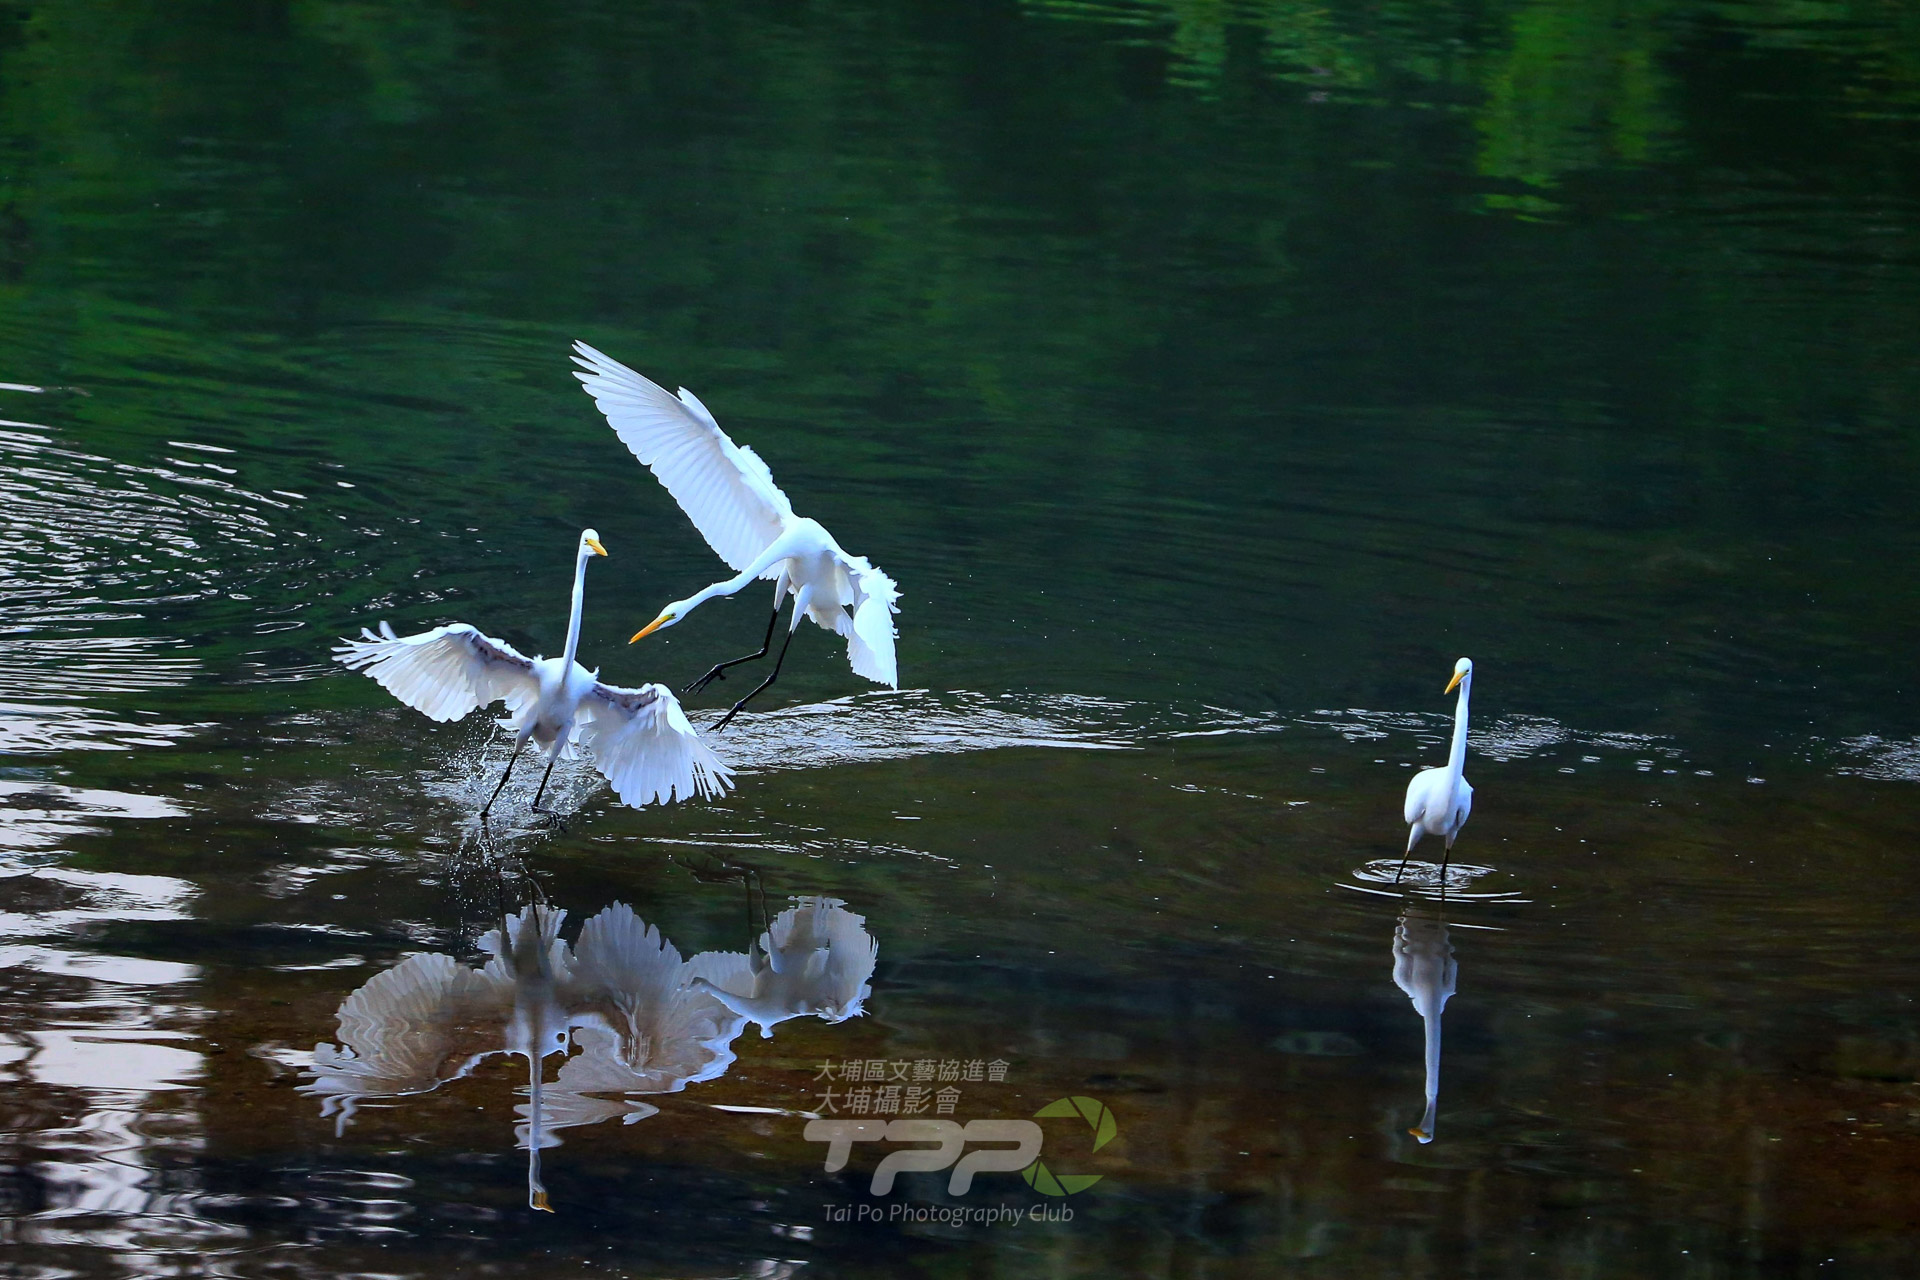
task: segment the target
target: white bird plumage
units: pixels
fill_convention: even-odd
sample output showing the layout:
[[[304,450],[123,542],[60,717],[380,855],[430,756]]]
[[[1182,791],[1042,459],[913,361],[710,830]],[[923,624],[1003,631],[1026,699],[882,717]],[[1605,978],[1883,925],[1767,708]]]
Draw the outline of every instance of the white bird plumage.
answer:
[[[1461,657],[1446,691],[1459,687],[1449,759],[1445,766],[1423,770],[1411,778],[1406,792],[1403,815],[1411,830],[1400,870],[1405,870],[1407,858],[1425,834],[1444,837],[1446,854],[1441,865],[1443,877],[1453,844],[1470,815],[1473,791],[1463,774],[1468,734],[1469,700],[1473,667],[1469,658]]]
[[[691,985],[706,990],[737,1015],[758,1024],[763,1038],[772,1036],[772,1027],[793,1018],[811,1014],[833,1024],[861,1014],[877,959],[878,943],[870,936],[863,917],[850,911],[840,899],[808,896],[770,922],[769,928],[752,941],[749,953],[704,952],[687,962]]]
[[[899,593],[893,580],[863,557],[848,554],[818,522],[797,516],[764,462],[749,448],[734,443],[699,399],[683,387],[677,397],[637,372],[582,342],[574,343],[576,375],[623,443],[664,485],[714,551],[737,575],[669,605],[633,639],[674,624],[711,598],[733,595],[759,578],[775,581],[774,611],[759,652],[715,666],[683,691],[697,691],[736,664],[766,656],[782,604],[791,596],[794,602],[788,637],[768,679],[733,706],[720,726],[778,677],[781,662],[803,615],[846,640],[853,672],[890,688],[898,688],[894,621]]]
[[[1444,920],[1433,914],[1410,907],[1399,920],[1393,940],[1393,980],[1410,999],[1424,1021],[1426,1110],[1418,1127],[1408,1131],[1423,1144],[1433,1141],[1436,1130],[1441,1057],[1441,1020],[1445,1005],[1457,988],[1457,965]]]
[[[499,784],[481,812],[484,817],[504,787],[521,750],[530,739],[549,752],[548,768],[533,802],[536,811],[555,762],[576,743],[591,750],[594,763],[623,802],[634,806],[725,793],[732,774],[700,738],[671,691],[656,683],[632,689],[604,684],[575,660],[581,627],[586,562],[606,553],[593,530],[585,530],[579,542],[570,621],[562,658],[531,658],[461,622],[402,638],[383,622],[378,633],[364,629],[360,640],[342,640],[333,650],[338,661],[370,676],[403,702],[436,721],[452,721],[495,701],[505,702],[509,715],[499,723],[515,735],[514,752]]]
[[[558,937],[566,911],[537,904],[512,915],[478,940],[489,959],[479,970],[439,953],[414,954],[351,993],[338,1009],[339,1044],[316,1045],[303,1092],[322,1099],[322,1116],[335,1116],[341,1132],[362,1102],[428,1092],[467,1075],[490,1056],[505,1053],[526,1058],[529,1079],[515,1134],[529,1151],[529,1201],[536,1210],[550,1208],[540,1177],[540,1151],[559,1142],[552,1130],[619,1117],[629,1124],[658,1111],[634,1096],[670,1092],[722,1075],[735,1059],[730,1046],[746,1020],[688,982],[689,968],[675,947],[618,901],[588,920],[573,948]],[[554,1053],[565,1058],[556,1080],[547,1083],[543,1063]]]

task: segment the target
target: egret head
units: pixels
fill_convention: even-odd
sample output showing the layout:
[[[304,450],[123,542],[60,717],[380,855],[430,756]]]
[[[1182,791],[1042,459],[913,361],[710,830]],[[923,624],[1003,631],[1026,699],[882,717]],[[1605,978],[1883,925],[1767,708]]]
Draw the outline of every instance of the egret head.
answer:
[[[686,599],[669,603],[655,619],[634,635],[628,643],[633,643],[656,631],[672,626],[682,619],[692,607],[692,603]]]
[[[1461,657],[1456,664],[1452,678],[1444,691],[1450,693],[1467,678],[1471,675],[1473,667],[1469,658]]]
[[[607,556],[608,552],[601,543],[595,530],[587,529],[581,533],[579,547],[580,553],[584,555],[589,553],[600,556]]]

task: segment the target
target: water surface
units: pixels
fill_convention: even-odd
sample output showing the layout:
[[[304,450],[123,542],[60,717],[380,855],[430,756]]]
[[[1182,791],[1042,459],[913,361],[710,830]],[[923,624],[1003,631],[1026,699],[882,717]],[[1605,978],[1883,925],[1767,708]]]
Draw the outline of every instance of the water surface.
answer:
[[[30,3],[0,18],[0,612],[0,1222],[21,1275],[916,1274],[1903,1275],[1920,1215],[1920,954],[1908,865],[1920,824],[1917,403],[1920,399],[1920,27],[1898,6],[1857,3],[1156,4],[398,6],[318,2],[242,7]],[[328,644],[366,623],[474,622],[531,653],[560,649],[573,540],[592,524],[613,554],[591,568],[583,657],[615,682],[683,681],[756,643],[765,604],[751,593],[632,648],[627,635],[722,569],[569,378],[575,337],[700,396],[810,514],[901,581],[901,692],[863,690],[824,636],[803,632],[770,701],[721,738],[741,785],[723,801],[634,812],[568,773],[564,831],[470,820],[505,750],[483,721],[436,727],[328,663]],[[1096,1098],[1118,1127],[1098,1152],[1078,1119],[1043,1118],[1049,1168],[1102,1181],[1065,1198],[991,1172],[960,1197],[934,1172],[872,1197],[873,1150],[829,1173],[806,1117],[891,1086],[955,1090],[952,1119],[1026,1118],[1063,1096]],[[769,1028],[663,974],[736,973],[770,922],[824,900],[860,924],[874,967]],[[1395,884],[1405,778],[1444,755],[1453,660],[1475,659],[1474,815],[1447,883],[1423,865]],[[615,1079],[618,992],[645,991],[657,1070]],[[658,945],[585,995],[565,985],[621,920]],[[548,922],[558,949],[487,986],[488,934]],[[375,1008],[403,984],[464,995],[439,1022]],[[935,1211],[998,1206],[1020,1222],[944,1222]]]

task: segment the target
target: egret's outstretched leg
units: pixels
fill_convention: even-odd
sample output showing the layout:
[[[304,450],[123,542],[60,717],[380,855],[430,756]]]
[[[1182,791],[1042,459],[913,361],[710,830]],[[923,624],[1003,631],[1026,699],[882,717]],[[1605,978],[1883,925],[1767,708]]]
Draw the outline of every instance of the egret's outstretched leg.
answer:
[[[547,767],[544,773],[531,806],[532,811],[548,818],[554,825],[564,827],[564,820],[556,812],[542,808],[540,803],[562,749],[562,743],[556,742]]]
[[[1401,863],[1395,877],[1395,884],[1399,883],[1403,875],[1412,851],[1421,838],[1422,830],[1420,824],[1416,823],[1411,826],[1408,844]]]
[[[698,693],[714,680],[724,680],[726,669],[762,658],[770,651],[771,639],[780,614],[777,603],[770,618],[762,646],[754,653],[716,664],[706,673],[682,689],[682,695]]]
[[[499,783],[480,812],[480,818],[485,819],[494,803],[506,786],[519,754],[526,744],[527,738],[522,736],[517,743]]]
[[[761,684],[733,705],[726,715],[714,726],[714,733],[723,730],[751,699],[773,684],[777,679],[787,651],[798,628],[798,619],[796,615],[794,627],[789,633],[777,658],[774,670]]]
[[[1440,879],[1444,889],[1453,841],[1453,837],[1449,836],[1446,840],[1443,853],[1443,858],[1440,870]]]

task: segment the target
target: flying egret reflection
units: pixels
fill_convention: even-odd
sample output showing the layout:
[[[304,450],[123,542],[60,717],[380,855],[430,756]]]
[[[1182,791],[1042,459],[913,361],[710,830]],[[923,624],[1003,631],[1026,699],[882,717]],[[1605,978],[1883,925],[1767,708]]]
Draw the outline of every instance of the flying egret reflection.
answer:
[[[1445,921],[1434,911],[1409,903],[1397,922],[1393,942],[1393,981],[1410,999],[1424,1022],[1426,1110],[1419,1125],[1408,1132],[1424,1145],[1435,1138],[1441,1057],[1441,1018],[1447,1000],[1455,993],[1457,968]]]
[[[590,528],[579,538],[570,617],[563,654],[559,659],[528,658],[464,622],[401,638],[383,621],[379,634],[363,629],[362,640],[344,640],[334,647],[335,659],[352,669],[363,671],[406,704],[438,722],[453,721],[495,701],[504,701],[510,715],[499,724],[514,733],[515,745],[500,781],[480,811],[484,818],[506,786],[520,752],[531,738],[547,750],[550,759],[531,807],[537,812],[557,761],[578,745],[591,750],[594,763],[622,801],[633,806],[724,793],[732,775],[700,738],[669,689],[656,683],[633,689],[605,685],[575,660],[582,622],[587,561],[608,553]]]
[[[692,985],[710,993],[735,1014],[760,1026],[762,1038],[770,1037],[775,1024],[809,1014],[833,1024],[863,1014],[879,946],[866,929],[865,918],[849,911],[841,900],[808,895],[775,918],[750,944],[749,953],[709,952],[698,954],[688,964]]]
[[[664,485],[715,552],[737,575],[668,605],[633,640],[673,625],[709,599],[736,594],[758,578],[774,581],[773,610],[759,651],[717,664],[681,691],[697,692],[735,666],[767,655],[783,603],[792,596],[789,631],[768,677],[734,704],[714,728],[724,728],[751,699],[774,683],[802,616],[846,639],[854,673],[897,690],[894,620],[898,592],[892,579],[863,557],[847,554],[821,524],[796,515],[765,463],[749,448],[735,444],[695,395],[682,387],[677,398],[637,372],[585,344],[574,343],[576,375],[624,444]]]
[[[1473,791],[1463,774],[1467,744],[1469,705],[1473,666],[1467,657],[1460,658],[1445,692],[1459,688],[1453,735],[1447,765],[1423,770],[1410,779],[1404,802],[1404,819],[1411,827],[1400,870],[1404,874],[1407,860],[1423,835],[1443,836],[1445,843],[1440,872],[1443,882],[1454,841],[1470,815]]]

